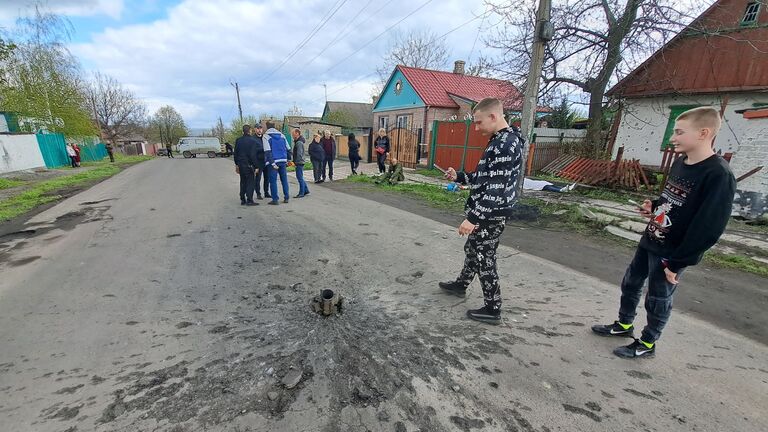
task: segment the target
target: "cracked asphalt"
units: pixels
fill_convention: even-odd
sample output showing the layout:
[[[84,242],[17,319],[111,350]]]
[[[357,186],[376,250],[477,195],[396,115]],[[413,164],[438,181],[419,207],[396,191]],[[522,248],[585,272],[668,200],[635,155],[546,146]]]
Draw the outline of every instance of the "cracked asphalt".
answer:
[[[435,283],[454,277],[461,265],[463,241],[451,226],[371,201],[310,184],[310,197],[279,206],[240,207],[231,160],[156,159],[133,167],[33,217],[23,228],[0,236],[0,424],[3,431],[583,431],[763,431],[768,429],[768,347],[685,313],[674,313],[653,360],[629,361],[615,358],[610,351],[624,341],[591,336],[589,325],[613,319],[619,296],[617,287],[558,264],[504,246],[500,248],[504,322],[495,328],[464,319],[465,309],[482,304],[477,281],[466,300],[442,295]],[[339,290],[345,299],[343,315],[326,319],[311,312],[310,301],[322,289]]]

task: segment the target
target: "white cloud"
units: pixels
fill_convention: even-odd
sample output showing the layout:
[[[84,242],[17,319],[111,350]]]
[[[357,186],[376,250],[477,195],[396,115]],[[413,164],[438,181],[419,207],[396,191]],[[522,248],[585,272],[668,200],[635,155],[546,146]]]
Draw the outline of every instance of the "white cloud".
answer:
[[[314,27],[332,6],[331,0],[269,0],[255,1],[233,0],[187,0],[170,8],[164,18],[150,23],[111,28],[92,36],[90,42],[73,45],[71,49],[88,66],[113,76],[146,100],[151,109],[171,101],[184,116],[190,126],[203,127],[213,125],[219,115],[227,121],[237,114],[235,92],[228,82],[235,78],[240,84],[243,109],[245,114],[282,113],[296,103],[306,114],[320,114],[324,100],[323,82],[328,86],[329,100],[370,101],[370,89],[377,76],[368,76],[379,64],[388,39],[385,35],[341,64],[339,62],[365,43],[420,5],[423,1],[394,0],[373,18],[366,19],[384,3],[372,2],[353,23],[348,21],[368,2],[361,0],[347,3],[290,61],[266,80],[261,79],[273,70]],[[447,32],[483,10],[482,0],[434,1],[399,26],[404,29],[425,25],[438,34]],[[455,58],[467,57],[475,38],[478,21],[446,37]],[[310,64],[306,63],[339,34],[349,30],[353,30]],[[473,57],[483,46],[480,41]],[[329,74],[323,73],[336,64]]]
[[[13,24],[17,18],[30,12],[36,3],[41,3],[45,9],[57,14],[74,17],[87,17],[103,15],[116,19],[120,18],[124,9],[124,0],[51,0],[47,1],[25,0],[3,0],[0,4],[0,23],[4,26],[9,26]]]

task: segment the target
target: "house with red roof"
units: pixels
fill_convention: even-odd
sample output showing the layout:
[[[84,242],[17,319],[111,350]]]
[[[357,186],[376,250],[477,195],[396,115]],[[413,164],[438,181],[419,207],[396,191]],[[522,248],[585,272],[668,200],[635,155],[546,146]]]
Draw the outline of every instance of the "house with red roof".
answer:
[[[670,147],[669,142],[677,116],[689,109],[701,106],[713,106],[721,111],[723,125],[715,141],[715,149],[723,154],[731,153],[730,165],[737,178],[766,163],[768,159],[768,122],[762,117],[747,113],[768,106],[768,14],[765,3],[757,0],[718,0],[676,36],[607,92],[608,96],[621,101],[622,111],[613,149],[614,157],[619,147],[624,147],[623,158],[640,159],[642,165],[659,166],[663,159],[664,150]],[[744,215],[764,214],[768,203],[768,169],[764,169],[739,182],[737,201],[751,202],[750,206],[738,210]]]
[[[494,97],[503,101],[506,111],[510,116],[520,113],[523,99],[521,92],[510,82],[496,79],[465,75],[465,61],[456,61],[453,72],[440,71],[416,68],[399,65],[395,68],[373,107],[373,123],[374,129],[384,128],[389,130],[395,127],[410,129],[417,133],[422,144],[427,140],[434,120],[464,120],[471,116],[472,107],[483,98]],[[548,108],[540,108],[541,113],[549,112]]]

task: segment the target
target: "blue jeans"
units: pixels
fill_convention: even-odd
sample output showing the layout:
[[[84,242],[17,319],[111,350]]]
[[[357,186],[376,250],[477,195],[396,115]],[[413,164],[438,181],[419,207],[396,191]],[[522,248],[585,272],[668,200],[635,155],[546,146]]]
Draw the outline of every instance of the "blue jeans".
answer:
[[[635,255],[626,272],[621,285],[621,300],[619,314],[619,321],[624,324],[632,323],[636,315],[636,309],[639,304],[645,280],[648,279],[648,292],[645,298],[645,307],[647,315],[647,324],[642,332],[641,340],[650,343],[656,342],[660,337],[663,329],[668,321],[671,314],[673,298],[677,285],[667,281],[662,263],[662,258],[639,246]],[[683,271],[678,272],[678,279]]]
[[[289,200],[289,188],[287,174],[287,162],[277,162],[277,169],[271,167],[269,171],[270,185],[270,193],[274,202],[279,201],[277,182],[278,175],[279,175],[285,200]]]
[[[301,165],[296,165],[296,177],[299,184],[299,191],[298,195],[303,196],[309,193],[307,185],[304,179],[304,169],[303,164],[299,164]]]

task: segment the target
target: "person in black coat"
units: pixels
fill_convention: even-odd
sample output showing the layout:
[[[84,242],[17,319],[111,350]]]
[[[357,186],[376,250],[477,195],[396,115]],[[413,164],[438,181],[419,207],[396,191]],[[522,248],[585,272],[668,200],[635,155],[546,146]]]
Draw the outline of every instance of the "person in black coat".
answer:
[[[315,132],[312,142],[309,144],[308,151],[313,168],[314,179],[314,183],[322,183],[322,176],[325,153],[320,141],[321,141],[321,135]]]
[[[255,187],[257,199],[262,200],[264,197],[271,198],[269,190],[269,165],[266,164],[266,155],[264,149],[264,132],[261,124],[256,124],[252,130],[257,144],[256,148],[257,164],[258,169],[255,178]],[[262,185],[263,187],[263,197],[262,194]]]
[[[234,162],[236,167],[236,171],[240,176],[240,195],[241,205],[252,206],[259,205],[253,201],[253,197],[255,186],[255,172],[258,168],[258,164],[256,151],[257,145],[255,138],[251,134],[251,126],[246,124],[242,126],[243,135],[236,140],[234,152]]]
[[[374,143],[374,147],[377,157],[377,162],[380,173],[386,173],[386,164],[387,158],[390,152],[390,141],[385,129],[381,128],[378,132],[378,136],[376,138]]]
[[[350,133],[348,136],[348,155],[353,175],[357,175],[357,169],[359,166],[361,158],[360,155],[360,149],[361,145],[356,139],[354,133]]]

